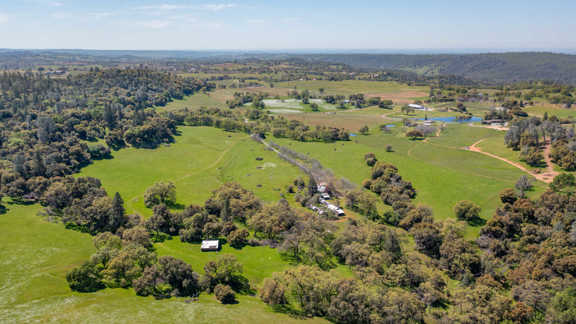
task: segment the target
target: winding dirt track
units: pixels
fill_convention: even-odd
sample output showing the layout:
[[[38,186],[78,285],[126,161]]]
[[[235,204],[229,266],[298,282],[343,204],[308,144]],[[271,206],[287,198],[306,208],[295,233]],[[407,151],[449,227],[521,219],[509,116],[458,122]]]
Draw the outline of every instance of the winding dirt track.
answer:
[[[537,173],[529,170],[519,163],[511,161],[507,159],[488,152],[485,152],[477,146],[486,139],[483,139],[476,142],[467,148],[467,150],[474,152],[480,153],[493,158],[500,160],[509,164],[529,174],[538,180],[547,183],[551,183],[553,179],[558,173],[554,169],[550,156],[550,151],[551,147],[550,143],[546,143],[546,146],[543,153],[547,167],[544,173]]]

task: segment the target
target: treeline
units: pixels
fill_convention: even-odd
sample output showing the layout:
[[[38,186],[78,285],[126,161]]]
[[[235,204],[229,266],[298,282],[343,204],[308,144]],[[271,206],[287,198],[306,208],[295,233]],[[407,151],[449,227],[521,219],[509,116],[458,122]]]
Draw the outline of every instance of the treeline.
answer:
[[[290,138],[299,141],[313,141],[324,142],[345,141],[349,140],[349,133],[343,129],[323,126],[317,126],[313,128],[295,120],[289,120],[280,116],[273,116],[265,113],[257,109],[250,109],[246,111],[241,111],[223,110],[215,108],[208,109],[204,108],[197,110],[181,114],[176,115],[185,125],[194,126],[209,126],[223,129],[227,131],[243,132],[249,134],[257,134],[264,139],[269,132],[275,137],[282,138]]]

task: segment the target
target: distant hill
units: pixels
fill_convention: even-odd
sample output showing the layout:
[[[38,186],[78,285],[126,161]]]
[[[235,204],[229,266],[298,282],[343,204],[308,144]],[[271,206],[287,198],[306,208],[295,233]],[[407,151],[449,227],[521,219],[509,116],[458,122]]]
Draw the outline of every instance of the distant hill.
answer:
[[[345,64],[353,68],[368,70],[393,70],[408,71],[430,76],[441,75],[453,75],[472,80],[493,83],[503,83],[519,81],[546,80],[576,84],[576,54],[565,54],[542,52],[494,53],[478,54],[413,54],[361,53],[353,51],[342,53],[279,51],[151,51],[121,50],[117,51],[83,50],[18,50],[0,49],[0,69],[29,68],[40,64],[95,63],[120,64],[129,63],[134,64],[165,60],[173,61],[219,62],[252,59],[271,60],[295,59]]]
[[[448,74],[461,76],[475,80],[496,83],[535,80],[550,80],[576,84],[576,55],[548,53],[526,52],[520,53],[463,54],[431,54],[427,55],[387,54],[312,54],[302,56],[307,59],[346,64],[355,68],[368,69],[390,69],[410,71],[429,75]]]

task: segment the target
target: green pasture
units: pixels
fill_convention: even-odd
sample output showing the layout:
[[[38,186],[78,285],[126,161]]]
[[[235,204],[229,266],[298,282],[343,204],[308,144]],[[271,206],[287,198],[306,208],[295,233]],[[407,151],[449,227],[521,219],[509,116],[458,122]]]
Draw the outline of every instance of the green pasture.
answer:
[[[151,215],[151,211],[144,206],[143,196],[146,189],[158,181],[173,181],[176,186],[178,202],[182,204],[202,204],[210,195],[211,191],[228,182],[234,181],[254,192],[260,198],[266,201],[276,201],[281,198],[281,191],[296,178],[301,175],[299,170],[285,162],[243,133],[229,133],[215,128],[201,127],[180,127],[181,135],[176,137],[176,142],[167,146],[162,146],[155,149],[142,149],[128,148],[113,153],[114,159],[99,161],[83,169],[79,176],[89,176],[99,178],[110,195],[119,192],[125,201],[128,212],[137,212],[145,216]],[[263,161],[257,161],[256,157],[262,157]]]
[[[0,323],[165,323],[169,322],[194,323],[292,323],[304,320],[279,313],[275,313],[255,296],[238,296],[239,303],[235,305],[220,305],[212,295],[202,294],[199,301],[180,298],[158,300],[136,296],[132,289],[107,289],[93,293],[76,293],[69,290],[65,277],[66,272],[87,260],[94,251],[89,235],[65,229],[62,224],[51,223],[38,216],[39,206],[28,206],[8,205],[9,212],[0,216],[0,228],[3,234],[0,239]],[[254,265],[263,257],[271,253],[254,253],[250,252],[254,259],[251,263],[245,258],[241,259],[246,263],[247,277],[253,281],[261,278]],[[279,265],[276,257],[275,261],[269,265],[262,261],[260,269]],[[178,257],[186,258],[186,249],[181,249],[182,252],[172,251]],[[316,319],[305,319],[311,323],[322,323],[326,321]],[[164,248],[158,247],[161,256]],[[197,265],[193,270],[201,272]],[[248,272],[248,266],[254,270]]]
[[[8,212],[0,216],[0,228],[4,234],[0,237],[0,288],[0,323],[46,322],[51,323],[155,323],[178,322],[213,323],[289,323],[304,320],[311,322],[325,322],[320,319],[293,318],[285,314],[275,313],[255,296],[240,296],[238,305],[220,305],[213,296],[203,294],[198,302],[182,298],[163,300],[139,297],[130,289],[107,289],[94,293],[73,293],[68,287],[65,276],[68,271],[88,260],[94,249],[89,235],[65,229],[62,224],[50,223],[38,215],[39,206],[8,205]],[[143,205],[141,199],[146,187],[158,180],[171,180],[176,183],[179,203],[202,203],[213,189],[227,181],[237,181],[268,202],[280,199],[279,189],[299,175],[299,171],[293,168],[244,134],[230,134],[214,128],[196,128],[184,127],[175,144],[154,150],[128,149],[114,153],[114,159],[95,162],[79,175],[99,177],[110,193],[121,191],[130,212],[150,213]],[[202,253],[197,245],[182,243],[176,238],[156,245],[158,255],[171,255],[189,262],[195,271],[202,273],[204,264],[224,253],[234,254],[244,266],[246,276],[256,287],[264,278],[291,265],[282,259],[276,250],[266,247],[246,247],[240,251],[226,246],[218,253]],[[344,275],[350,275],[350,269],[340,267],[335,270]],[[255,157],[263,157],[263,161],[257,161]]]
[[[573,107],[572,109],[560,108],[560,107],[548,104],[540,104],[538,105],[525,107],[523,110],[532,116],[537,116],[542,117],[546,112],[550,116],[556,116],[559,118],[568,119],[572,119],[576,118],[576,111]]]
[[[320,88],[324,88],[324,93],[330,95],[348,95],[357,93],[372,94],[395,94],[409,91],[425,93],[424,97],[428,95],[429,87],[425,86],[411,86],[397,82],[379,81],[371,81],[351,80],[337,81],[315,80],[302,80],[298,81],[292,81],[275,83],[276,88],[277,87],[301,90],[309,90],[317,93]],[[416,94],[415,99],[423,96],[420,94]]]
[[[276,142],[317,159],[326,167],[333,170],[335,174],[360,185],[363,180],[369,177],[370,169],[364,162],[363,158],[366,153],[374,152],[379,160],[389,162],[397,166],[402,176],[413,183],[418,193],[416,202],[432,207],[436,218],[440,220],[454,217],[452,209],[459,200],[471,200],[482,207],[481,218],[490,219],[499,204],[498,194],[502,189],[513,187],[515,183],[524,173],[520,170],[501,161],[473,152],[465,151],[464,147],[468,146],[480,139],[499,135],[497,131],[465,125],[449,124],[440,137],[422,141],[411,141],[403,136],[403,131],[400,126],[390,134],[384,134],[374,128],[371,135],[352,137],[351,141],[328,144],[320,143],[302,143],[281,139]],[[465,235],[471,239],[476,236],[480,228],[468,226]],[[535,192],[540,192],[545,184],[535,183]],[[386,145],[392,145],[394,152],[386,152]]]
[[[182,110],[186,108],[191,109],[197,109],[202,107],[206,107],[210,108],[214,107],[221,108],[226,108],[225,101],[223,102],[218,100],[213,97],[212,93],[205,93],[201,92],[190,96],[185,97],[180,100],[175,100],[167,104],[166,106],[157,108],[157,110],[162,111],[177,111]]]

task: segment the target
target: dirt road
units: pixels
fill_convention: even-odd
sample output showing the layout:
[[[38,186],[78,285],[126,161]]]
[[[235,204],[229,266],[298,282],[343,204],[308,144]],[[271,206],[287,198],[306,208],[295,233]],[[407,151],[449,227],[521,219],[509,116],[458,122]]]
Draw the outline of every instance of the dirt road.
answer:
[[[483,139],[476,142],[472,145],[466,148],[470,151],[480,153],[493,158],[500,160],[509,164],[529,174],[538,180],[547,183],[551,183],[553,179],[559,173],[554,170],[553,164],[550,157],[550,150],[551,146],[550,143],[547,143],[543,153],[547,167],[544,173],[537,173],[526,168],[521,164],[496,155],[491,153],[482,151],[483,150],[477,146],[486,139]]]

